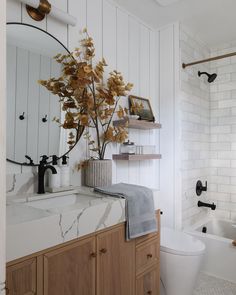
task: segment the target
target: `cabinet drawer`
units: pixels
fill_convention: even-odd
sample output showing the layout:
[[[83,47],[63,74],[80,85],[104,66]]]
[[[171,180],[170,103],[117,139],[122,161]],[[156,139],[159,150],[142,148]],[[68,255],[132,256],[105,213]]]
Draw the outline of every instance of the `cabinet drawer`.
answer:
[[[136,295],[159,295],[160,293],[160,279],[158,266],[157,266],[143,275],[137,278],[136,283]]]
[[[138,245],[145,242],[149,241],[149,240],[154,238],[158,238],[159,233],[157,232],[149,234],[148,234],[138,238],[136,238],[136,245]]]
[[[142,272],[146,269],[148,268],[159,261],[159,240],[157,239],[153,239],[146,243],[141,245],[136,248],[136,273],[138,274]]]
[[[138,238],[136,238],[136,245],[138,245],[142,243],[146,242],[153,238],[160,238],[160,211],[159,209],[156,213],[157,224],[158,226],[158,231],[153,233],[148,234]]]

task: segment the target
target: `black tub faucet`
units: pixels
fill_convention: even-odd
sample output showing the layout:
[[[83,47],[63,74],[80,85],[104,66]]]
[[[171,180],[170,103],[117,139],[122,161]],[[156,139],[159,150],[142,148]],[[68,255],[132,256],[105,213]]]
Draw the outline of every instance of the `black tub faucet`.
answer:
[[[216,206],[213,202],[212,204],[206,203],[199,201],[198,202],[198,207],[204,207],[211,208],[211,210],[215,210],[216,208]]]
[[[57,174],[57,171],[54,166],[50,165],[47,164],[48,157],[45,155],[41,157],[42,159],[39,164],[38,169],[38,194],[43,194],[45,193],[44,180],[45,173],[47,169],[49,169],[51,170],[53,174]]]

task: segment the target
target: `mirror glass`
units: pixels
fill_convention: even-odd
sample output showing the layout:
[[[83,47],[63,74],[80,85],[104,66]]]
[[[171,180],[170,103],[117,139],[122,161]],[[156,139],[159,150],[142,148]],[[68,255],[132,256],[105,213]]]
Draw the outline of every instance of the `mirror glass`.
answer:
[[[52,119],[57,118],[62,119],[61,107],[58,96],[53,95],[37,82],[40,80],[47,80],[52,77],[59,77],[61,72],[61,67],[53,58],[59,53],[68,54],[66,47],[55,38],[46,32],[33,26],[19,23],[9,23],[7,26],[7,160],[21,164],[29,163],[25,156],[29,156],[35,164],[39,163],[40,156],[45,155],[49,156],[54,155],[61,156],[67,152],[69,148],[67,144],[67,133]]]

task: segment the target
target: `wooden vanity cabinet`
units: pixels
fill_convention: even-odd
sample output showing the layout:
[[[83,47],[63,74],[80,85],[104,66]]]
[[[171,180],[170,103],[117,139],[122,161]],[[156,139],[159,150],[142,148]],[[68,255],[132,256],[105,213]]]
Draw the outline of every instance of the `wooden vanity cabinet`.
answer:
[[[160,282],[159,257],[160,235],[160,216],[158,211],[157,215],[159,227],[158,233],[148,235],[144,237],[132,240],[128,242],[125,239],[125,225],[121,224],[90,235],[84,238],[69,242],[63,245],[31,255],[27,258],[22,258],[7,264],[7,295],[117,295],[159,295]]]
[[[36,258],[32,258],[16,264],[10,265],[12,266],[7,267],[6,276],[6,295],[33,295],[37,294],[37,274],[36,276],[37,271]]]
[[[93,236],[92,238],[88,238],[65,247],[49,252],[44,255],[44,269],[43,273],[44,283],[44,295],[95,295],[95,274],[96,258],[95,239]]]
[[[160,212],[159,209],[156,215],[157,216],[158,228],[158,233],[152,234],[136,239],[136,295],[160,295]]]
[[[131,241],[127,242],[125,239],[125,226],[120,226],[101,234],[97,235],[97,249],[98,253],[97,262],[97,295],[135,295],[135,242]]]
[[[159,278],[159,271],[158,266],[155,266],[154,268],[146,272],[142,275],[136,278],[136,291],[137,289],[136,295],[159,295],[160,283],[160,281],[156,278]]]

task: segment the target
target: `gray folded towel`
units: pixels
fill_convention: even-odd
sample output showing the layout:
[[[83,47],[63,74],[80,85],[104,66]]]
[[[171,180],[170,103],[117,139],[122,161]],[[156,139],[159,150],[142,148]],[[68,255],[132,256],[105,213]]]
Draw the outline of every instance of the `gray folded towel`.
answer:
[[[154,206],[153,195],[152,191],[147,187],[129,184],[124,183],[120,183],[105,187],[98,187],[94,188],[94,191],[104,194],[110,195],[114,197],[125,198],[126,200],[126,239],[128,240],[142,236],[149,233],[157,231],[157,223],[156,219]]]

